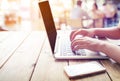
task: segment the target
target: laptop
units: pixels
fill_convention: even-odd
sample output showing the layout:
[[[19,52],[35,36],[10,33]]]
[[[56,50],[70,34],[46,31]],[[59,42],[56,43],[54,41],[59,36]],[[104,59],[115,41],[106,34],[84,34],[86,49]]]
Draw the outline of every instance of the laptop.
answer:
[[[80,49],[74,52],[72,50],[70,45],[71,45],[69,36],[71,31],[63,30],[65,31],[59,30],[61,31],[57,31],[55,25],[53,18],[52,12],[50,6],[49,1],[41,1],[43,2],[39,2],[39,6],[43,20],[45,27],[48,39],[50,44],[51,50],[55,59],[108,59],[108,58],[105,54],[98,52],[91,51],[86,49]]]

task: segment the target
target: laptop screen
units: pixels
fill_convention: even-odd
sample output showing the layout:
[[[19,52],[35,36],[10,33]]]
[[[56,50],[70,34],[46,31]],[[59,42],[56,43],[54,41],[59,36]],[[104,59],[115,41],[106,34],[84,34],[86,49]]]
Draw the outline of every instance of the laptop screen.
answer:
[[[56,40],[56,36],[57,34],[54,22],[51,9],[48,1],[42,1],[44,2],[39,2],[39,6],[43,19],[45,26],[45,27],[48,37],[53,54],[54,52],[55,44]]]

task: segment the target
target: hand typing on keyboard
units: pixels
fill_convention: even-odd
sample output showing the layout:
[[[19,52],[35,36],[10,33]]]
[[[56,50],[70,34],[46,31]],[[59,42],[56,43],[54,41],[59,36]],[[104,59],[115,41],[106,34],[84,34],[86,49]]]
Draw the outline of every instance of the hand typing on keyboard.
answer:
[[[81,49],[88,49],[94,51],[99,51],[100,48],[99,48],[102,44],[103,46],[104,41],[98,40],[99,39],[95,39],[88,37],[81,37],[83,38],[76,39],[71,42],[71,47],[73,51]]]
[[[76,34],[75,39],[78,39],[84,36],[82,35],[77,35]]]
[[[80,49],[86,49],[94,51],[102,52],[107,55],[111,58],[118,62],[119,64],[120,62],[120,57],[119,59],[120,55],[120,47],[116,45],[110,43],[102,40],[99,40],[94,38],[92,38],[96,36],[104,38],[102,37],[104,37],[112,39],[120,39],[120,24],[119,22],[118,26],[110,28],[98,28],[82,29],[76,30],[71,32],[70,36],[71,46],[72,50],[74,51]],[[82,35],[84,36],[78,39],[76,39],[74,38],[78,35]]]
[[[72,50],[73,53],[77,55],[80,55],[81,54],[79,50],[76,51]],[[75,40],[80,38],[84,36],[82,35],[75,35],[77,36],[73,39]],[[78,53],[78,51],[79,51],[79,52]]]
[[[95,35],[93,30],[89,29],[90,30],[84,29],[80,29],[78,30],[72,31],[70,35],[70,40],[73,41],[77,35],[79,38],[79,36],[82,37],[86,36],[90,37],[94,37]]]

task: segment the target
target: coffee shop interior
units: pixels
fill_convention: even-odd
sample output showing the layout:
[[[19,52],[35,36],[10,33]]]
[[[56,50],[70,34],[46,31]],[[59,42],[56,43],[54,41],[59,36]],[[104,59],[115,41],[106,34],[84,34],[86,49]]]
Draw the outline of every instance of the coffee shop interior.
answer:
[[[56,29],[60,30],[65,29],[63,30],[78,28],[76,29],[83,28],[91,28],[104,27],[102,28],[109,27],[113,27],[117,26],[119,22],[120,12],[120,0],[81,0],[81,2],[80,4],[80,0],[47,0],[49,1],[53,16],[54,21],[55,23]],[[42,1],[44,0],[0,0],[0,30],[3,31],[5,30],[10,31],[27,31],[42,30],[44,29],[44,25],[41,14],[38,4],[38,2]]]

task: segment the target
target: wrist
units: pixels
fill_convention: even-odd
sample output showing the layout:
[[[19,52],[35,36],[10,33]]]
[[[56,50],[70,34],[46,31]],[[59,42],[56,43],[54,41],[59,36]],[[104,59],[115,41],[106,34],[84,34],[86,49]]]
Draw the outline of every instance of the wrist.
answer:
[[[103,41],[99,41],[101,42],[98,44],[98,48],[97,46],[98,51],[102,52],[106,52],[105,51],[107,45],[107,42]]]
[[[93,31],[95,36],[96,36],[100,39],[105,39],[106,38],[103,34],[102,30],[99,28],[95,28]]]
[[[93,31],[94,35],[98,36],[100,31],[98,28],[94,28]]]

